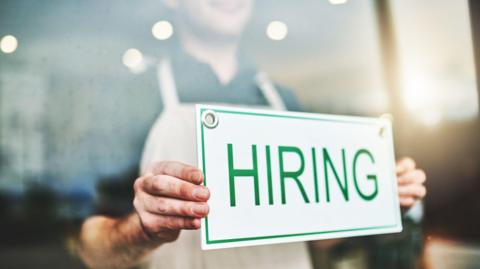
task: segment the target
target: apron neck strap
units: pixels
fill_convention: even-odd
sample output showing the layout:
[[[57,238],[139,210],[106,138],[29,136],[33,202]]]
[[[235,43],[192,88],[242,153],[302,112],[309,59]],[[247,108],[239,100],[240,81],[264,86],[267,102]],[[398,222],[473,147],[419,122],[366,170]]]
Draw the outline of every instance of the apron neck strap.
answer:
[[[170,61],[165,59],[161,61],[158,65],[157,73],[160,93],[162,98],[163,102],[165,108],[171,108],[179,105],[179,99],[177,94],[174,76],[172,70]]]
[[[165,108],[171,108],[179,105],[180,104],[177,92],[174,76],[172,71],[171,64],[169,60],[162,60],[158,65],[158,69],[157,73],[159,84],[159,88],[160,92],[163,102]],[[285,110],[286,108],[283,101],[275,87],[270,80],[267,75],[263,72],[259,72],[256,76],[256,82],[265,97],[267,101],[273,109],[278,110]]]
[[[274,110],[286,110],[285,104],[284,103],[277,90],[271,81],[268,77],[265,72],[259,72],[256,77],[256,81],[258,86],[264,95],[267,100],[267,101]]]

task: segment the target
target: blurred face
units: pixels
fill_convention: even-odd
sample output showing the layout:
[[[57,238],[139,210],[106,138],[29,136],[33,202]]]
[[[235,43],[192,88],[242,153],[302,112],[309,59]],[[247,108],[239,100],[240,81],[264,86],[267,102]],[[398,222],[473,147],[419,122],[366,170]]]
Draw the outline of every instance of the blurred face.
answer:
[[[177,0],[173,7],[177,11],[178,19],[188,27],[199,34],[205,35],[213,37],[236,38],[240,36],[245,26],[249,19],[251,13],[253,0]]]

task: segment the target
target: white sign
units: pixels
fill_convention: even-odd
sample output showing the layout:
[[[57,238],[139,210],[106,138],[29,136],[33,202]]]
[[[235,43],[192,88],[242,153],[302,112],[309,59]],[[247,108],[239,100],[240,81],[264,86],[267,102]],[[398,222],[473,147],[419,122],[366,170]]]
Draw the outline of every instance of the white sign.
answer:
[[[355,236],[398,232],[402,230],[396,182],[393,143],[391,123],[386,119],[368,118],[260,110],[198,105],[196,109],[196,126],[198,157],[198,165],[205,175],[204,185],[210,189],[210,214],[202,221],[202,249],[212,249]]]

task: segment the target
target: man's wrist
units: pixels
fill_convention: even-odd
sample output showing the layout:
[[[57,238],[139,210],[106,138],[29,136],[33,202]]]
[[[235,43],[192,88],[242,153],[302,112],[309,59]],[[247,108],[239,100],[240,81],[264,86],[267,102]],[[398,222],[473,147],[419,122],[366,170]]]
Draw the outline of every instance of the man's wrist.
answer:
[[[132,212],[134,213],[131,213],[128,219],[133,231],[134,237],[134,241],[140,242],[146,246],[150,246],[155,247],[159,246],[162,242],[159,239],[148,233],[143,225],[139,216],[136,212]]]

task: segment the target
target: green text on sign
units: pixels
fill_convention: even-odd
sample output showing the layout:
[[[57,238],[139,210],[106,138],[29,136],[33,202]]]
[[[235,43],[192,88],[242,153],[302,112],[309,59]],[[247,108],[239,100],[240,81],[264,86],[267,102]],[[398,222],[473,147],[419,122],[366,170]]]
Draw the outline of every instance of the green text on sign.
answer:
[[[356,194],[361,198],[367,201],[374,199],[378,193],[377,174],[368,174],[365,178],[360,179],[357,174],[357,161],[361,158],[366,158],[374,166],[375,160],[371,152],[366,149],[360,149],[355,152],[351,166],[347,168],[345,148],[341,150],[342,160],[341,164],[334,164],[327,149],[322,147],[323,172],[322,176],[325,192],[325,202],[331,202],[330,191],[331,186],[338,187],[343,195],[345,201],[349,201],[349,185],[353,185]],[[319,185],[319,181],[317,169],[317,154],[315,148],[311,148],[311,157],[308,161],[312,161],[312,170],[309,179],[314,181],[314,188],[311,192],[306,190],[300,178],[305,173],[305,155],[300,148],[292,146],[278,146],[278,157],[280,170],[278,179],[280,182],[281,203],[286,205],[287,201],[285,186],[285,180],[293,180],[296,184],[305,202],[305,203],[320,202]],[[234,165],[234,153],[232,143],[227,145],[229,180],[230,206],[236,206],[235,182],[238,178],[244,179],[249,178],[253,181],[252,183],[255,200],[254,205],[261,205],[259,183],[259,173],[257,151],[257,145],[251,145],[252,158],[252,168],[236,168]],[[268,204],[274,204],[274,193],[272,181],[270,146],[265,146],[266,166],[268,186]],[[290,158],[298,158],[300,161],[300,165],[296,171],[286,171],[283,166],[284,158],[287,158],[285,153],[292,153]],[[361,190],[358,180],[365,180],[370,182],[373,186],[373,191],[367,193]],[[335,180],[328,176],[330,171],[333,173]],[[351,174],[347,173],[350,168]]]

